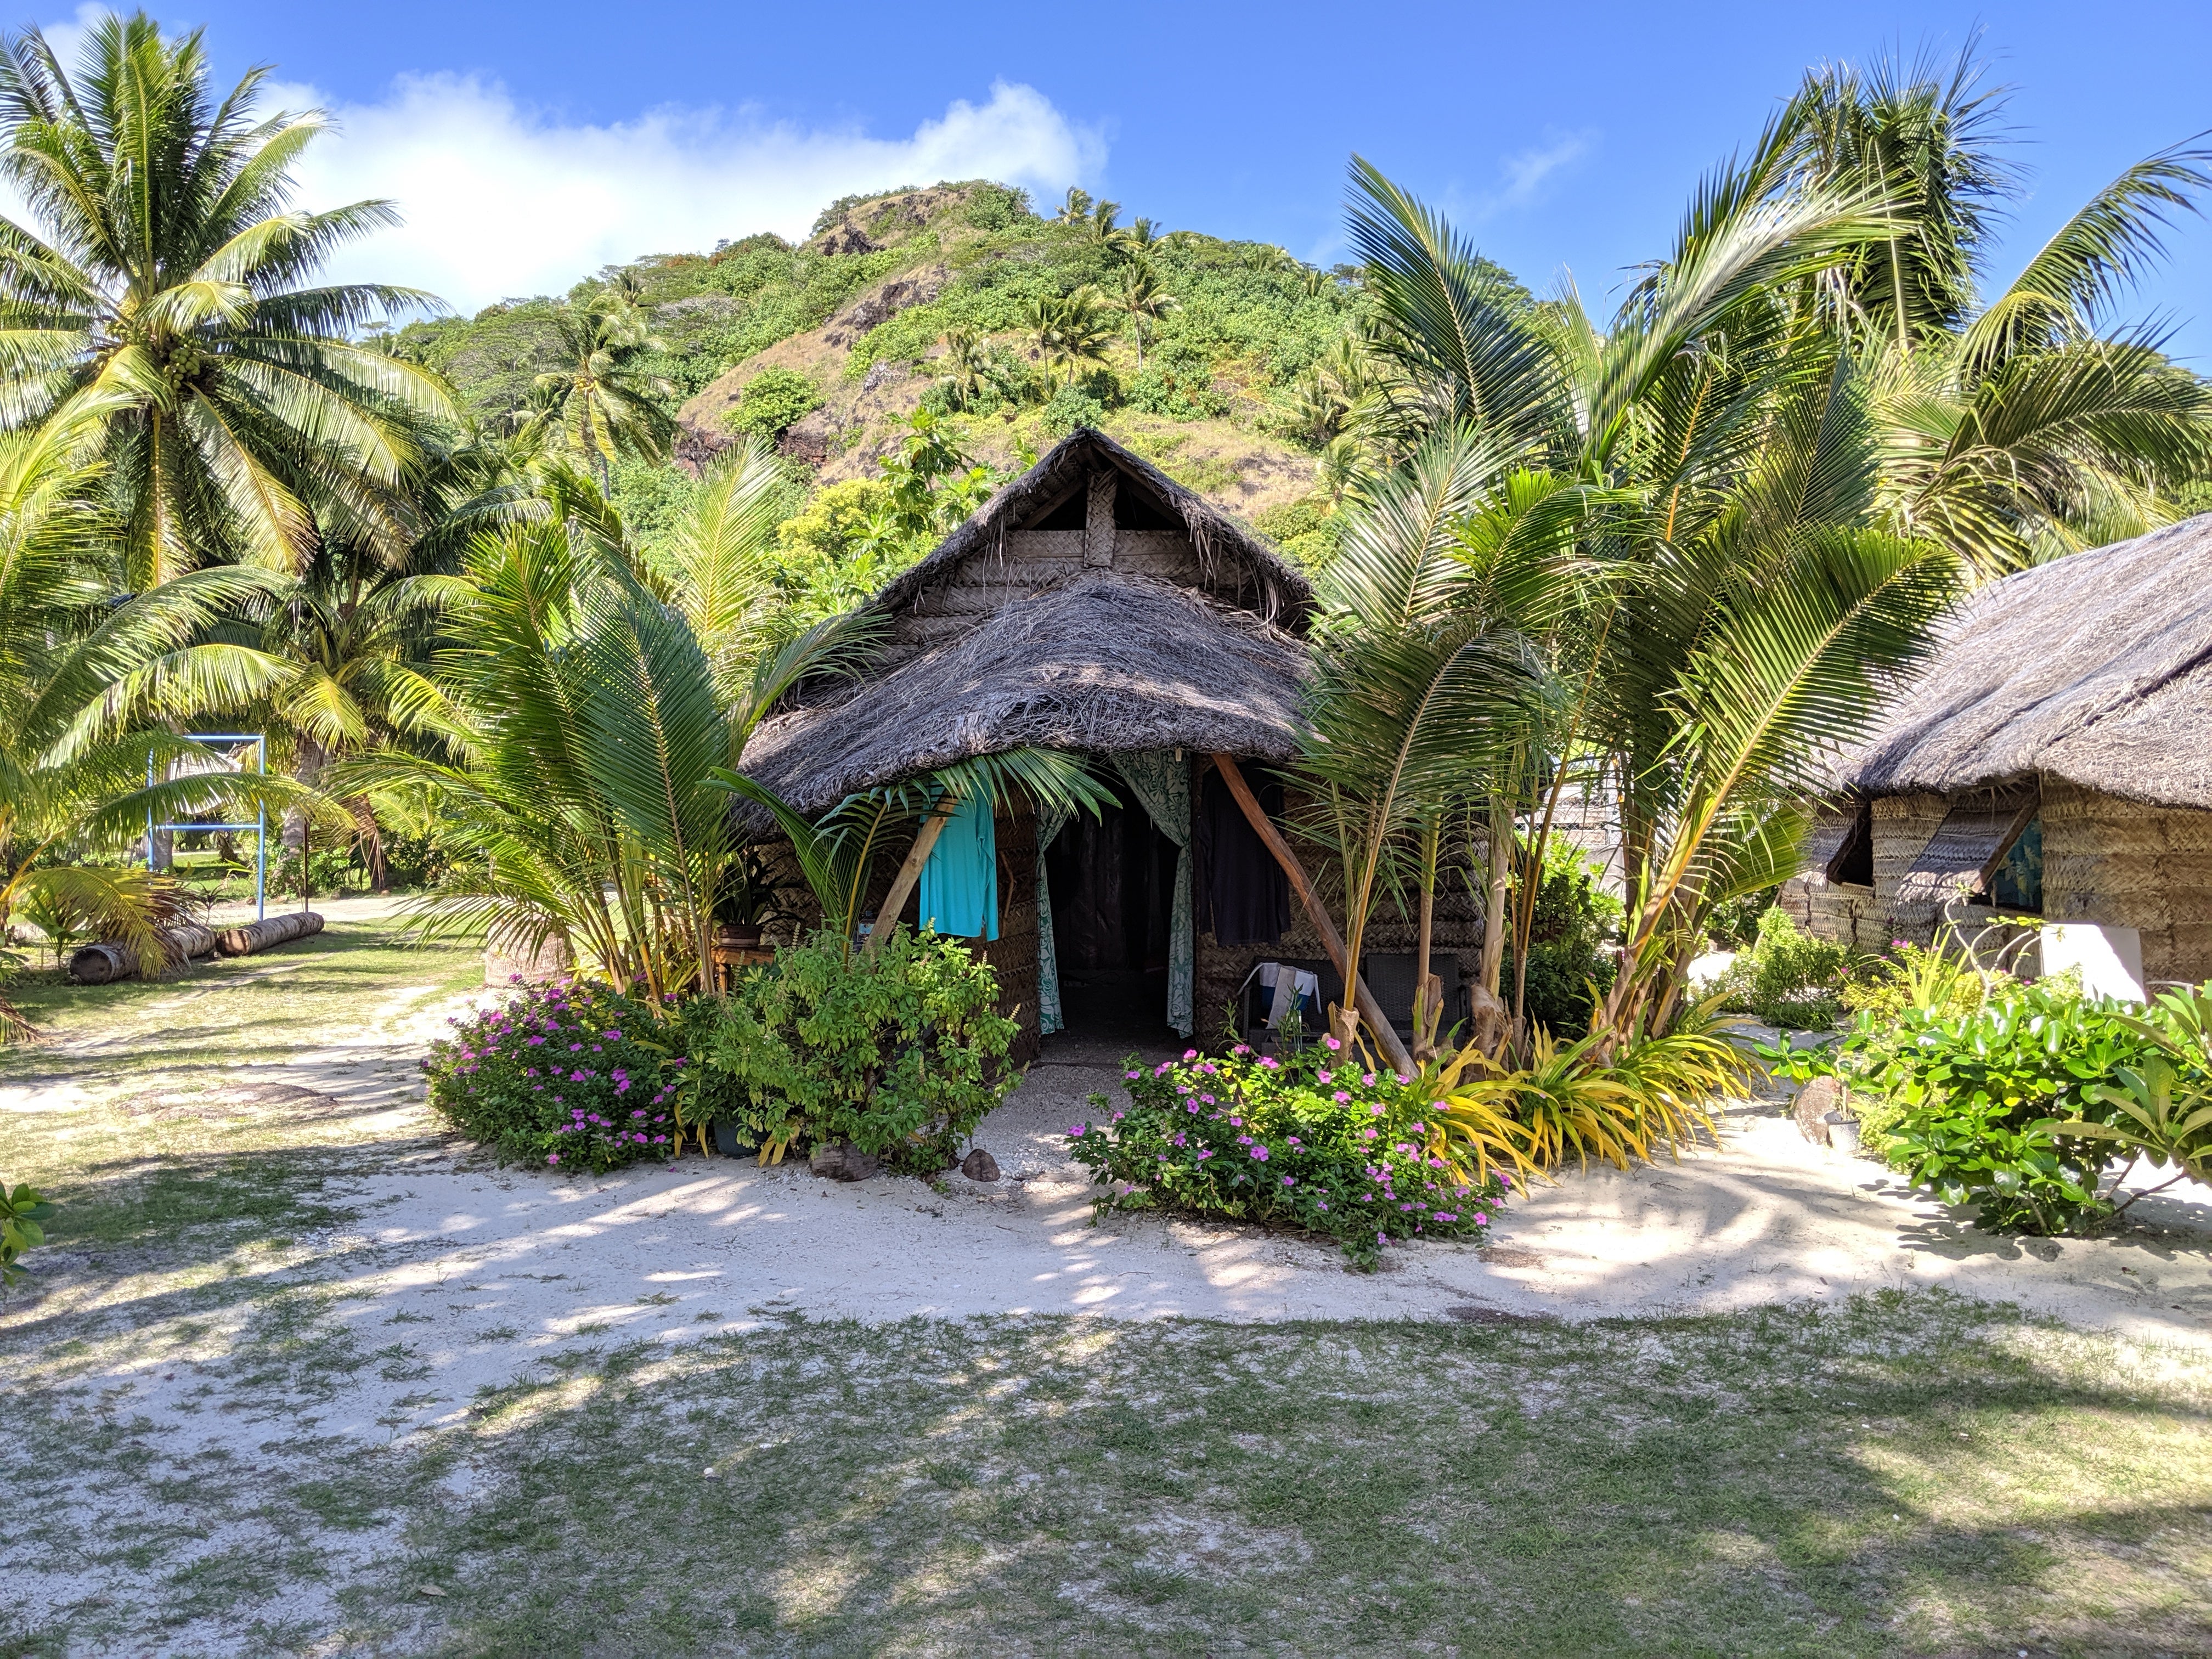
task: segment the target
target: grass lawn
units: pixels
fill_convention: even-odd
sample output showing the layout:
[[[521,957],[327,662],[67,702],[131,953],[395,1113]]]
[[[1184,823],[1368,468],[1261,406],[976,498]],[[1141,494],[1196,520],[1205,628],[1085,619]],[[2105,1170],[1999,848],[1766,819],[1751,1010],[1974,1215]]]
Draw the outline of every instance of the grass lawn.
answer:
[[[1225,1324],[1030,1319],[847,1325],[757,1310],[758,1328],[678,1345],[573,1341],[483,1390],[465,1417],[368,1444],[320,1426],[358,1378],[403,1382],[419,1362],[404,1322],[347,1322],[344,1279],[375,1253],[323,1171],[441,1155],[406,1112],[223,1105],[216,1068],[231,1059],[314,1055],[363,1019],[393,1020],[471,979],[472,957],[404,951],[351,929],[279,974],[90,993],[33,988],[61,1042],[0,1057],[0,1169],[63,1200],[53,1248],[87,1262],[100,1293],[21,1300],[0,1318],[7,1570],[0,1572],[0,1656],[128,1653],[369,1655],[1351,1654],[2137,1655],[2212,1652],[2212,1367],[1928,1295],[1694,1319],[1480,1324]],[[120,1370],[154,1362],[184,1386],[158,1413]]]

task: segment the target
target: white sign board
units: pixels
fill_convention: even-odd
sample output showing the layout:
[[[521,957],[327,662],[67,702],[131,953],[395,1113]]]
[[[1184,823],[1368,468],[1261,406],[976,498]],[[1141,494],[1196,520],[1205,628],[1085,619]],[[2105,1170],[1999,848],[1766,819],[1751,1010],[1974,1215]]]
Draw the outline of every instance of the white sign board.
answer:
[[[2136,928],[2079,922],[2047,924],[2041,931],[2042,973],[2047,977],[2071,969],[2079,969],[2085,993],[2138,1002],[2147,1001],[2142,965],[2141,936]]]

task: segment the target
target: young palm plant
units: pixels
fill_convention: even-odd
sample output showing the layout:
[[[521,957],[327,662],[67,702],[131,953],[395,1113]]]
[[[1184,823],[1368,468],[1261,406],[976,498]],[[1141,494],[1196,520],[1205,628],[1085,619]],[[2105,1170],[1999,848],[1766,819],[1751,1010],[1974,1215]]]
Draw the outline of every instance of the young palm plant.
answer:
[[[276,570],[294,568],[315,545],[319,515],[396,563],[421,527],[405,477],[417,451],[410,415],[453,419],[452,398],[434,374],[348,337],[428,296],[383,284],[306,285],[334,250],[396,220],[388,204],[371,200],[314,213],[291,208],[289,168],[327,124],[319,113],[253,113],[266,70],[254,70],[218,98],[198,34],[169,41],[143,13],[94,22],[74,77],[35,29],[0,45],[0,168],[28,205],[36,228],[0,219],[0,422],[21,427],[82,398],[96,409],[105,483],[119,526],[128,586],[139,592],[210,560],[247,560]]]
[[[227,817],[253,811],[256,799],[283,805],[294,794],[283,781],[204,775],[204,750],[148,717],[133,681],[153,665],[169,661],[185,672],[215,672],[193,656],[210,623],[278,580],[267,573],[225,567],[190,573],[135,599],[114,591],[114,530],[98,462],[100,410],[80,405],[34,431],[0,436],[0,939],[15,909],[79,919],[128,946],[143,963],[161,959],[157,928],[176,913],[174,885],[144,871],[88,861],[87,854],[119,850],[154,817],[168,822],[222,806]],[[0,999],[0,1040],[21,1035],[27,1028],[17,1012]],[[149,766],[167,772],[173,762],[187,775],[147,786]]]

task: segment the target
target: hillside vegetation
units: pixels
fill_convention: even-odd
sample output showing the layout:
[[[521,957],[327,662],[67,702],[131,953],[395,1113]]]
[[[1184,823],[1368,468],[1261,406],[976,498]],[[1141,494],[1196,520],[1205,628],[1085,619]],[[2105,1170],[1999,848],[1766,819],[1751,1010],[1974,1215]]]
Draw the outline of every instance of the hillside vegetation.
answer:
[[[1305,267],[1276,246],[1120,223],[1117,207],[1073,193],[1054,217],[1036,213],[1024,192],[984,180],[844,199],[825,209],[803,245],[763,233],[701,253],[654,255],[583,278],[564,296],[506,301],[469,317],[415,323],[398,335],[398,349],[448,377],[475,417],[494,433],[521,429],[542,402],[541,377],[570,371],[557,320],[577,307],[622,304],[644,320],[644,334],[619,355],[677,420],[672,465],[624,458],[611,468],[617,503],[647,541],[681,503],[701,465],[751,433],[775,439],[793,468],[792,517],[810,511],[816,544],[823,521],[844,525],[858,542],[880,490],[881,467],[927,407],[963,454],[1004,476],[1078,424],[1100,425],[1188,485],[1249,518],[1310,562],[1334,548],[1334,510],[1326,454],[1347,410],[1328,367],[1358,329],[1364,299],[1355,271]]]

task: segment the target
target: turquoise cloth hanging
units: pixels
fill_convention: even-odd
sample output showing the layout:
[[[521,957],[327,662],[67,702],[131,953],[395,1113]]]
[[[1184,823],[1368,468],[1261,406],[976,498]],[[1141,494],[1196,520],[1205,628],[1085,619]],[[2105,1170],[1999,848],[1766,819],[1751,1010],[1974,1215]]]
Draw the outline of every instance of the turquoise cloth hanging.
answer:
[[[1039,808],[1036,827],[1036,885],[1039,919],[1038,976],[1039,1027],[1041,1035],[1052,1035],[1066,1028],[1058,968],[1046,854],[1052,842],[1073,817],[1073,810],[1062,805]]]
[[[996,940],[1000,934],[996,848],[994,811],[988,797],[981,794],[963,798],[955,805],[926,862],[921,878],[920,908],[921,926],[944,935]]]
[[[1115,767],[1128,783],[1156,828],[1178,848],[1171,909],[1167,1006],[1168,1024],[1186,1037],[1194,1030],[1194,940],[1191,844],[1193,831],[1188,765],[1169,750],[1156,750],[1115,755]]]

